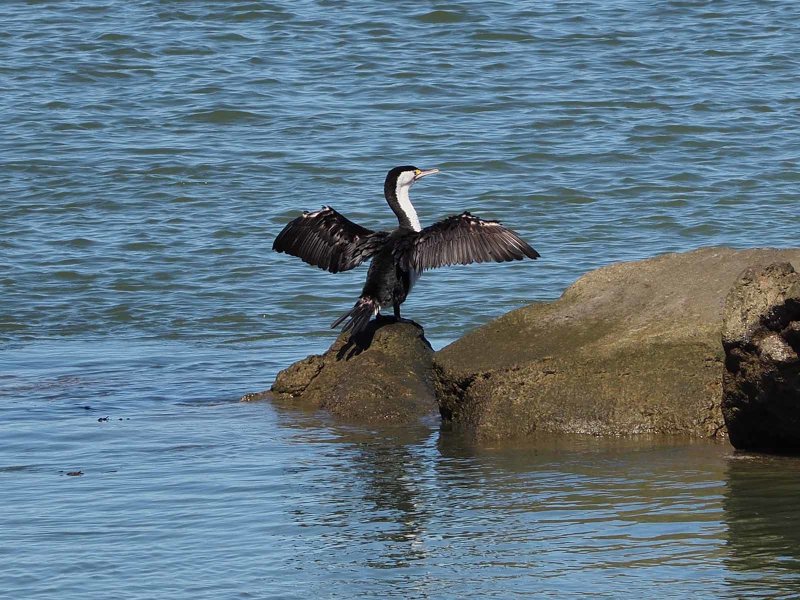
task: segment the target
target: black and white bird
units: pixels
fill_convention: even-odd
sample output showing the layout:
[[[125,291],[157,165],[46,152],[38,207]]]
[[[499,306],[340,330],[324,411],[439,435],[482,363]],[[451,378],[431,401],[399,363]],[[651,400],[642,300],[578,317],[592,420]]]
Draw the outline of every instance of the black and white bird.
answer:
[[[425,170],[412,166],[398,166],[388,172],[384,186],[385,199],[397,217],[400,226],[391,231],[372,231],[349,220],[328,205],[317,211],[304,213],[286,225],[274,240],[273,250],[298,257],[307,263],[334,273],[351,269],[372,258],[363,291],[354,306],[331,325],[334,329],[347,319],[342,331],[360,332],[383,307],[392,306],[395,318],[400,321],[400,307],[423,270],[456,264],[493,261],[500,262],[529,258],[535,259],[541,256],[515,232],[492,220],[483,220],[467,212],[448,217],[423,229],[409,197],[410,188],[417,180],[440,171],[434,168]]]

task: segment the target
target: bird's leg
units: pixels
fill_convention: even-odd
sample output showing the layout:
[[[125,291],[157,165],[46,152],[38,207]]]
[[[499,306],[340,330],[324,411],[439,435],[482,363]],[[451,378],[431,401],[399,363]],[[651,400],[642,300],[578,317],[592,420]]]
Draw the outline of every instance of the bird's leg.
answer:
[[[413,322],[409,319],[405,319],[401,317],[400,312],[400,304],[397,300],[393,300],[393,308],[395,321],[399,323],[408,323]]]

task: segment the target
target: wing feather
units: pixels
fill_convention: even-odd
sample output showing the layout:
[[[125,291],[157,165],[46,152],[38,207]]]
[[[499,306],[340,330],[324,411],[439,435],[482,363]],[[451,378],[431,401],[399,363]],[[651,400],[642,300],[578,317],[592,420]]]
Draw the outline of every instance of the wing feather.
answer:
[[[373,255],[388,238],[388,232],[376,232],[354,223],[330,207],[324,206],[321,210],[304,213],[286,225],[273,242],[273,250],[295,256],[307,263],[334,273],[354,268]]]
[[[503,262],[527,258],[536,259],[540,254],[526,242],[515,232],[492,220],[483,220],[466,212],[459,215],[448,217],[420,231],[404,253],[408,268],[419,271],[457,264],[469,264],[475,262]]]

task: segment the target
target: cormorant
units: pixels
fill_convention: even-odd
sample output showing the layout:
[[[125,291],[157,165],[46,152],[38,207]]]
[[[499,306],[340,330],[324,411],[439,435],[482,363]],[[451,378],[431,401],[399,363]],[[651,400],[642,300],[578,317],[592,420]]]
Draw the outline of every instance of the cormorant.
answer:
[[[391,231],[372,231],[349,220],[328,205],[315,212],[305,212],[285,226],[273,242],[273,250],[298,257],[307,263],[334,273],[351,269],[368,259],[372,260],[361,295],[353,308],[330,325],[333,329],[349,318],[342,330],[357,333],[384,307],[393,306],[395,319],[400,320],[400,307],[423,270],[450,265],[492,261],[501,262],[527,258],[535,259],[541,256],[515,232],[492,220],[483,220],[467,212],[446,218],[422,229],[415,209],[409,200],[409,190],[414,183],[425,176],[438,173],[438,169],[423,170],[413,166],[398,166],[388,172],[384,186],[384,193],[387,202],[397,217],[400,226]]]

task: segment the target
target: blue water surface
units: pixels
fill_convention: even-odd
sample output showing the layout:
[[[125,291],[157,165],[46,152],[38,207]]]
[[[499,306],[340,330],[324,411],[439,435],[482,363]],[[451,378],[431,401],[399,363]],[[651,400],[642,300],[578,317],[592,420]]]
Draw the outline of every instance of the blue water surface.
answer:
[[[544,596],[777,597],[800,594],[800,526],[792,500],[799,494],[796,461],[735,455],[727,445],[681,440],[541,440],[525,445],[475,446],[431,422],[406,431],[360,428],[265,403],[239,404],[241,394],[268,388],[278,370],[333,342],[329,323],[353,304],[366,270],[330,275],[270,249],[275,234],[301,210],[328,204],[367,228],[391,228],[394,219],[382,199],[383,177],[397,163],[442,169],[414,187],[412,196],[424,225],[464,209],[513,227],[543,255],[536,263],[474,265],[426,273],[403,308],[438,349],[474,327],[528,302],[555,298],[582,273],[605,264],[708,246],[798,246],[800,161],[800,4],[790,1],[623,0],[538,2],[342,2],[9,0],[0,4],[0,402],[0,596],[12,598],[424,598]]]

